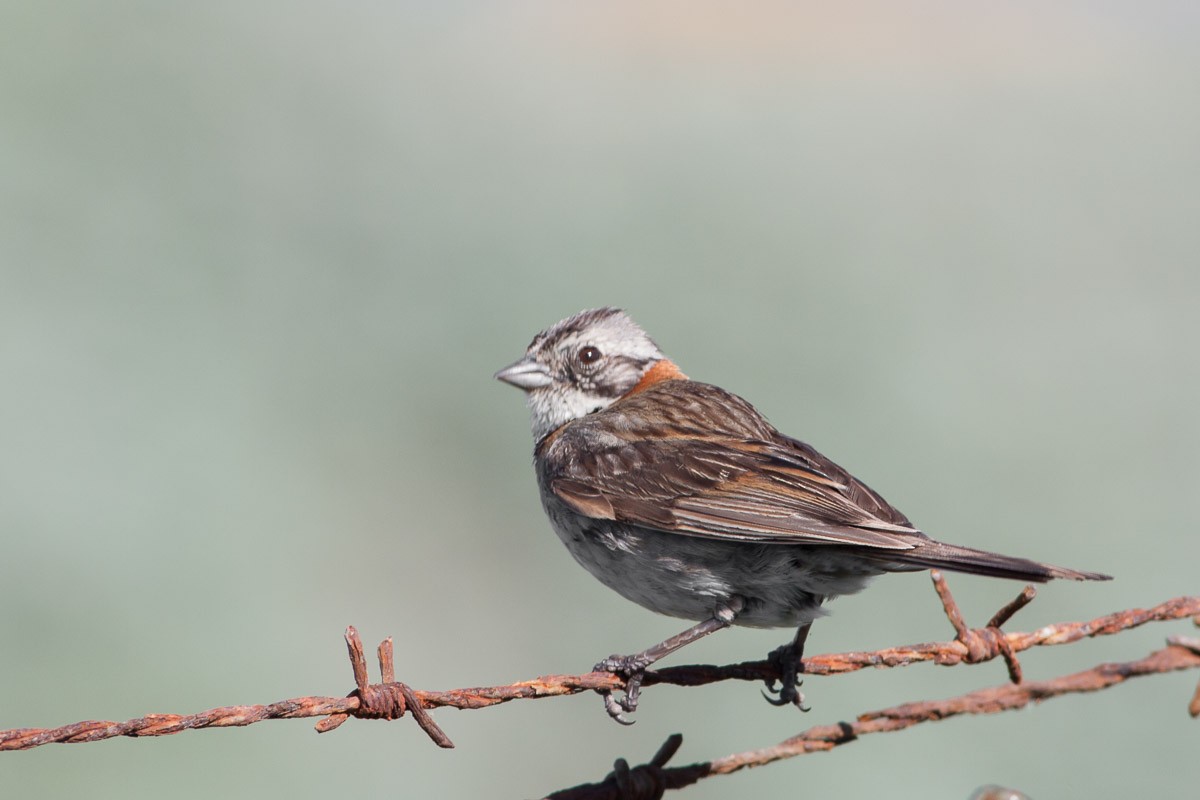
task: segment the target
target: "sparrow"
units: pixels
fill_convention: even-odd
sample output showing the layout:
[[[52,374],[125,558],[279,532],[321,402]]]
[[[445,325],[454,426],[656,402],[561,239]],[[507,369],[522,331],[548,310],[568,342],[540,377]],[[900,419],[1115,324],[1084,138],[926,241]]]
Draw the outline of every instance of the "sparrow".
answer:
[[[678,648],[731,625],[761,628],[796,627],[794,639],[768,656],[783,679],[779,691],[769,680],[770,702],[804,707],[798,683],[804,641],[825,600],[858,592],[876,575],[932,568],[1039,583],[1052,579],[1107,580],[1111,577],[934,541],[871,488],[807,444],[777,431],[748,401],[717,386],[689,379],[624,311],[608,307],[582,311],[536,334],[521,359],[497,372],[495,378],[525,391],[535,443],[534,466],[543,508],[554,530],[576,561],[609,588],[651,611],[698,622],[675,637],[633,655],[608,657],[593,668],[625,677],[625,697],[604,696],[606,710],[618,722],[635,709],[645,668]]]

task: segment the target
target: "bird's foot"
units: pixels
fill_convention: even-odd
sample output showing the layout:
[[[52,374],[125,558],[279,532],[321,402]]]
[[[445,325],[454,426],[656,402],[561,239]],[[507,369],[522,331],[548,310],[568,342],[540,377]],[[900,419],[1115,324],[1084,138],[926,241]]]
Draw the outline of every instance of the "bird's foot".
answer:
[[[804,703],[804,695],[799,689],[803,682],[799,677],[802,672],[802,663],[801,656],[793,642],[778,648],[770,653],[767,660],[777,671],[781,677],[780,687],[776,689],[776,679],[772,678],[766,681],[766,689],[763,693],[764,698],[774,706],[794,705],[802,711],[810,710]]]
[[[644,678],[646,668],[653,662],[642,656],[625,656],[613,655],[596,664],[592,671],[613,673],[622,676],[625,680],[624,697],[617,698],[611,690],[601,691],[605,709],[611,718],[623,725],[632,725],[634,722],[623,715],[637,710],[642,682]]]

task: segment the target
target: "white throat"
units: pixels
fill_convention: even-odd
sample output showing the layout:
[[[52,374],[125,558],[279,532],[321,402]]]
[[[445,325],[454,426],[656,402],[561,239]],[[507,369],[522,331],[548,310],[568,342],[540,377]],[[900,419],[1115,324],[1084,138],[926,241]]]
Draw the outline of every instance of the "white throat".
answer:
[[[551,388],[527,392],[526,403],[530,413],[532,433],[535,442],[539,442],[547,435],[568,422],[607,407],[615,401],[587,395],[577,391],[563,392],[556,392]]]

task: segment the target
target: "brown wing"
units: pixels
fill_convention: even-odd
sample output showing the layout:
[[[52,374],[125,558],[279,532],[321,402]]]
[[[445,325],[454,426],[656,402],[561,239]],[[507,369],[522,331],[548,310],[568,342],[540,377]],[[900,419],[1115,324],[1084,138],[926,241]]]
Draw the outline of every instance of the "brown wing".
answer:
[[[543,481],[557,497],[584,516],[614,519],[688,535],[769,543],[841,544],[904,551],[927,541],[904,517],[863,484],[801,442],[780,435],[746,402],[715,387],[690,381],[668,381],[627,398],[605,410],[571,423],[542,445]]]

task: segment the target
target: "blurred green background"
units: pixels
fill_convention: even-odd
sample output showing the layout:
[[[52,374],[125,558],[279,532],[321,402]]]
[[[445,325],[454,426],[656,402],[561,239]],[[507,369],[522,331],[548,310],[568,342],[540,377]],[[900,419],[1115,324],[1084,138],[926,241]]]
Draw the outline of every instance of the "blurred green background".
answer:
[[[536,500],[523,398],[491,379],[543,327],[586,306],[624,306],[691,375],[743,393],[778,425],[847,465],[938,538],[1118,575],[1112,584],[1050,585],[1012,624],[1022,630],[1196,593],[1200,304],[1200,7],[1192,3],[642,3],[3,3],[0,23],[0,729],[131,717],[350,690],[341,630],[353,622],[370,644],[395,635],[399,678],[421,688],[453,688],[585,670],[599,657],[648,645],[681,627],[621,600],[576,567],[551,531]],[[459,748],[437,751],[412,724],[353,723],[319,738],[304,721],[0,754],[0,793],[7,797],[522,797],[601,778],[618,755],[640,763],[673,731],[685,736],[678,764],[771,744],[804,728],[906,701],[942,697],[1004,681],[1002,665],[947,670],[930,666],[806,681],[811,714],[769,708],[752,684],[647,691],[634,729],[611,724],[594,695],[437,716]],[[1038,798],[1181,795],[1196,784],[1197,725],[1184,714],[1196,674],[1160,677],[999,717],[954,720],[707,782],[680,796],[963,798],[984,782],[1007,784]],[[925,576],[884,577],[867,593],[835,602],[808,642],[812,652],[863,649],[950,637]],[[1031,679],[1141,656],[1190,626],[1179,622],[1025,657]],[[674,663],[756,659],[790,634],[737,630],[705,640]],[[952,580],[966,613],[979,625],[1020,588],[1009,581]]]

